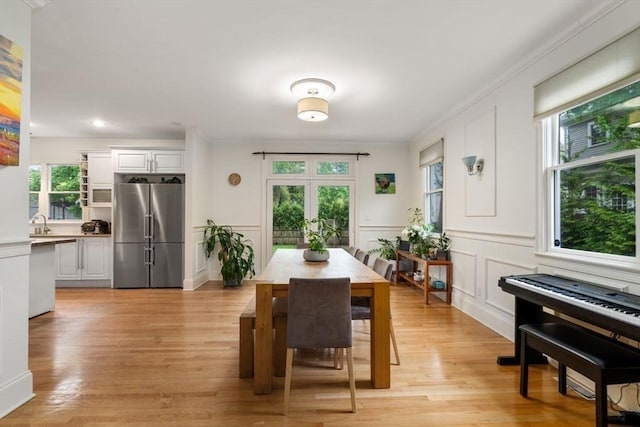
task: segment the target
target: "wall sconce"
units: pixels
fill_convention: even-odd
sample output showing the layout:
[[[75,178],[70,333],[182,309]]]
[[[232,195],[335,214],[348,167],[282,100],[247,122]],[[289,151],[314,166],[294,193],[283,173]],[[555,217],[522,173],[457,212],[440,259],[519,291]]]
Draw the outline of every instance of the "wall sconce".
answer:
[[[476,156],[467,156],[462,158],[462,160],[467,169],[468,175],[474,175],[480,173],[483,169],[484,163],[483,159],[476,160]]]

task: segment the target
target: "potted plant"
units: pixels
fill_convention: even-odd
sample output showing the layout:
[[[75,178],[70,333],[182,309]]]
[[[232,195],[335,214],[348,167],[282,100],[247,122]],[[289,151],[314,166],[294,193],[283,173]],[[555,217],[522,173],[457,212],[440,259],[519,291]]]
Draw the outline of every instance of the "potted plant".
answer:
[[[250,278],[255,275],[254,265],[254,251],[248,240],[244,238],[243,234],[233,231],[231,226],[223,225],[217,225],[213,220],[207,220],[207,226],[204,231],[204,246],[207,257],[210,257],[218,245],[219,246],[218,259],[221,265],[221,272],[224,287],[236,287],[241,286],[243,280],[248,273]]]
[[[377,238],[379,245],[377,248],[372,249],[367,253],[371,254],[375,254],[380,257],[389,260],[396,260],[396,251],[400,245],[401,237],[397,235],[395,243],[388,239],[381,238]]]
[[[327,242],[334,237],[340,237],[340,230],[331,225],[328,220],[316,218],[310,219],[305,218],[302,224],[303,231],[308,243],[308,247],[303,253],[304,259],[308,261],[324,261],[328,260],[330,255],[326,248]]]
[[[436,243],[437,253],[436,257],[440,260],[449,260],[450,254],[449,250],[451,243],[451,239],[447,236],[445,232],[443,232],[439,239]]]

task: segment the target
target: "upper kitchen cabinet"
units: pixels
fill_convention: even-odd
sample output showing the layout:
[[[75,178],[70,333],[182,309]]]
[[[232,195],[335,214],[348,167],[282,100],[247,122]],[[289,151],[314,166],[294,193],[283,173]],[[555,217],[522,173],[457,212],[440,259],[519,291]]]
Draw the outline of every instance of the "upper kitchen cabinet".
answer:
[[[88,172],[88,189],[89,205],[95,207],[107,207],[111,206],[113,183],[113,166],[111,152],[106,151],[104,152],[90,152],[87,154]]]
[[[162,174],[185,173],[184,156],[184,151],[178,150],[112,150],[114,173],[153,173]]]

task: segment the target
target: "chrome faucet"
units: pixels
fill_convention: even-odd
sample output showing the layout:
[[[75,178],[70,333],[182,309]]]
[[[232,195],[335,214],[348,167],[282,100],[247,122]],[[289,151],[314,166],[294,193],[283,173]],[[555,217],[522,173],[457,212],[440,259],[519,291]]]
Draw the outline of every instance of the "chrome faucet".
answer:
[[[47,233],[52,230],[47,226],[47,219],[45,215],[41,213],[37,212],[31,219],[31,223],[33,224],[37,223],[36,222],[37,217],[42,217],[43,221],[43,227],[42,232],[43,234],[47,234]]]

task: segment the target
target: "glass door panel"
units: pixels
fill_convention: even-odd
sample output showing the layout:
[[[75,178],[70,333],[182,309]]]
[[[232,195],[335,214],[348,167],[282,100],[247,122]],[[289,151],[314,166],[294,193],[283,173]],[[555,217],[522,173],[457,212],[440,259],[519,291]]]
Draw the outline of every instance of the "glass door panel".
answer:
[[[268,180],[267,185],[267,251],[265,258],[267,263],[277,248],[296,248],[299,243],[304,243],[304,237],[301,226],[303,219],[316,217],[329,220],[341,230],[341,237],[331,242],[331,246],[349,246],[349,242],[354,240],[354,210],[352,201],[353,193],[353,181],[308,180],[292,179],[290,180]]]
[[[341,234],[340,238],[335,238],[330,242],[331,246],[349,246],[351,231],[352,215],[351,188],[351,184],[328,184],[318,183],[312,186],[312,199],[317,208],[316,212],[318,217],[329,221],[332,225],[340,230]]]
[[[269,259],[274,251],[279,248],[296,248],[298,243],[303,243],[303,236],[301,224],[306,215],[308,217],[308,184],[297,182],[269,181],[267,238],[268,248],[267,259]]]

